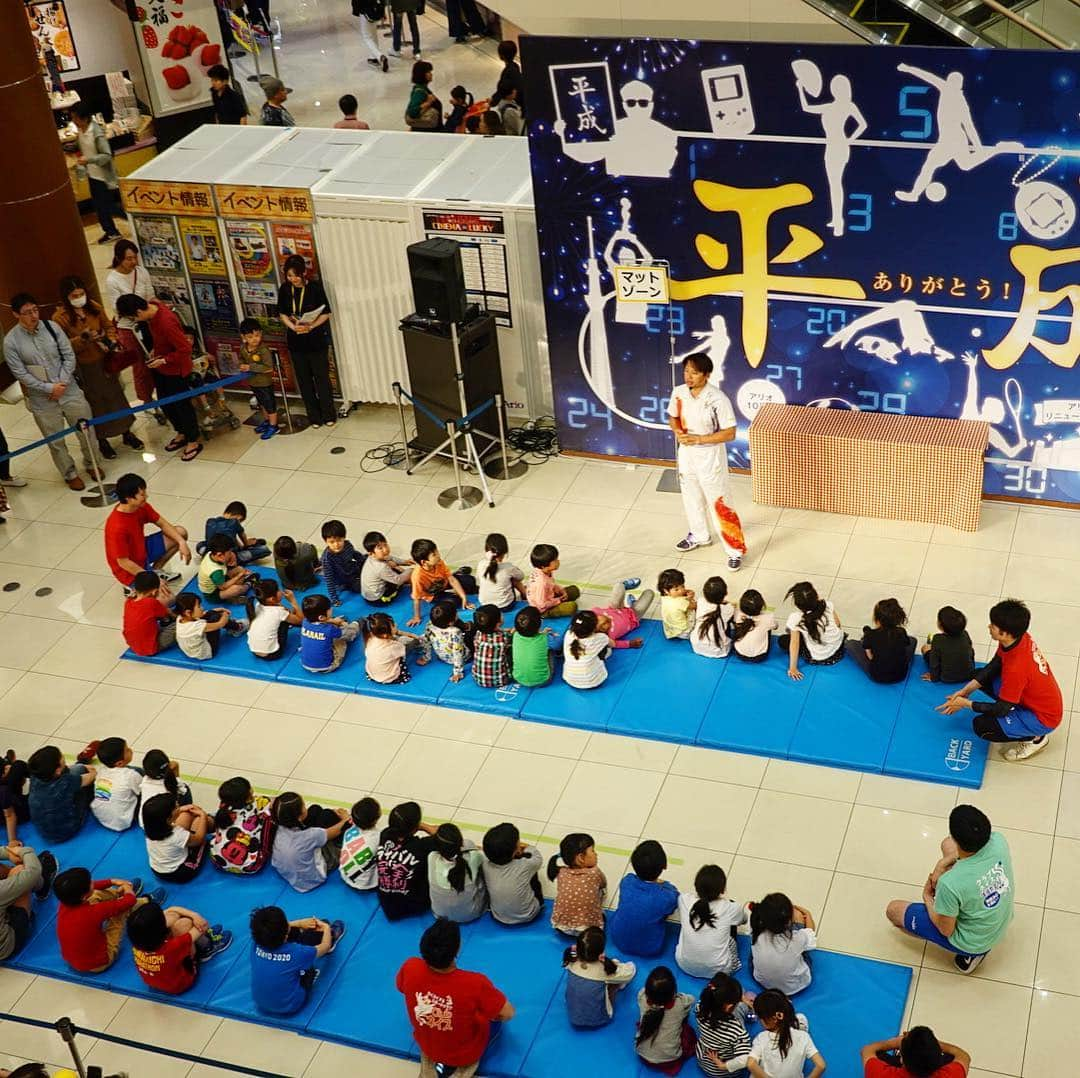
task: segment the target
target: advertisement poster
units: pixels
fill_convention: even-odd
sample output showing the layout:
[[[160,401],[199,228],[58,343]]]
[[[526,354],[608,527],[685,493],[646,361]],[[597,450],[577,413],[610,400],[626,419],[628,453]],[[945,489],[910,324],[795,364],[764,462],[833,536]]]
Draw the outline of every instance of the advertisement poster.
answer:
[[[142,0],[134,9],[136,17],[133,28],[143,63],[154,116],[160,116],[205,106],[211,103],[211,89],[206,72],[213,66],[224,63],[224,53],[214,0]]]
[[[177,236],[175,220],[171,217],[139,215],[134,218],[134,225],[142,263],[151,273],[182,274],[184,270],[179,242]]]
[[[277,316],[277,285],[271,282],[259,282],[241,281],[239,287],[241,304],[245,316],[258,320],[263,327],[264,334],[284,339],[284,330]]]
[[[207,333],[204,337],[206,350],[214,357],[219,376],[224,377],[234,374],[239,373],[239,342],[235,336],[222,337]]]
[[[26,3],[26,12],[37,50],[39,60],[45,69],[49,66],[49,53],[54,57],[57,69],[61,73],[78,70],[80,65],[65,6],[62,0],[49,0],[49,2]]]
[[[196,323],[191,291],[186,278],[182,273],[175,275],[154,271],[150,275],[155,294],[168,303],[183,324],[194,327]]]
[[[282,267],[286,258],[295,254],[303,257],[309,273],[319,276],[312,225],[304,223],[287,223],[275,221],[271,223],[276,259],[282,279],[284,279]]]
[[[226,277],[227,271],[222,250],[219,229],[217,221],[181,217],[178,221],[186,263],[191,274],[207,276]]]
[[[1079,169],[1080,60],[1072,53],[1002,50],[528,37],[521,41],[530,105],[530,151],[552,375],[561,446],[583,453],[666,460],[675,452],[665,412],[684,357],[705,351],[739,421],[729,461],[747,467],[747,427],[763,401],[988,421],[991,427],[983,484],[987,494],[1080,504],[1080,228],[1076,227]],[[616,301],[616,267],[664,265],[669,277],[669,301],[644,305],[644,319],[621,317],[637,304]]]
[[[200,323],[206,334],[213,335],[228,332],[237,333],[239,321],[229,281],[192,277],[192,288]]]
[[[475,303],[494,317],[497,326],[512,328],[509,278],[504,218],[502,214],[493,212],[477,213],[426,209],[422,211],[425,238],[452,239],[460,245],[467,299],[471,303]]]
[[[225,224],[227,239],[238,277],[243,280],[257,281],[275,277],[275,269],[270,245],[268,224],[262,221],[243,221],[227,220]]]

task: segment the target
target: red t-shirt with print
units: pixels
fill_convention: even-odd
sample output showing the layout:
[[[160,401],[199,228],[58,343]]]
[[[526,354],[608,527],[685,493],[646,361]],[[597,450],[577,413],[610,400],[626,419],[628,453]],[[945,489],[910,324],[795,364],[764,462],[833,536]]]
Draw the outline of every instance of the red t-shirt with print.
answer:
[[[133,950],[135,965],[145,983],[153,989],[170,994],[181,994],[195,984],[196,970],[193,954],[193,944],[190,934],[169,938],[162,947],[154,951]]]
[[[864,1078],[913,1078],[906,1068],[893,1066],[878,1058],[872,1058],[866,1062],[864,1070]],[[955,1060],[933,1072],[930,1078],[964,1078],[968,1071],[962,1064]]]
[[[405,962],[397,974],[396,987],[404,996],[414,1038],[424,1054],[435,1062],[456,1066],[464,1066],[479,1061],[489,1041],[491,1023],[506,1004],[506,998],[484,974],[456,969],[443,972],[432,970],[420,957],[412,957]]]
[[[1029,709],[1045,727],[1052,729],[1059,725],[1063,716],[1063,700],[1061,690],[1044,656],[1029,634],[1025,633],[1015,645],[1007,650],[999,647],[997,655],[1001,663],[1001,698]]]

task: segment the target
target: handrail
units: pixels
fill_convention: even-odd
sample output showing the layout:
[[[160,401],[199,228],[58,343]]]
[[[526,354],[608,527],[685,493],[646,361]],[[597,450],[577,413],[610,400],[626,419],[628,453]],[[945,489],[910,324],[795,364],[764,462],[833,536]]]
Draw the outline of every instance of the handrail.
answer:
[[[880,37],[867,27],[851,17],[834,3],[827,0],[803,0],[806,4],[828,17],[868,43],[873,44],[880,44]],[[1080,0],[1074,0],[1079,4]]]
[[[1011,22],[1056,48],[1062,50],[1070,50],[1071,46],[1056,37],[1041,27],[1022,16],[1018,15],[1007,7],[996,0],[979,0],[983,5],[990,8]],[[1072,0],[1073,3],[1080,5],[1080,0]]]

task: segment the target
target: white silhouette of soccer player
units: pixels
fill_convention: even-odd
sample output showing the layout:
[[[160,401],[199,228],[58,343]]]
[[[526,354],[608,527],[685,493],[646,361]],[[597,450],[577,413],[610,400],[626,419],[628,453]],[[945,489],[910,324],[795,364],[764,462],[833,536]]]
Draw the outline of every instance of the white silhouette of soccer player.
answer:
[[[853,103],[851,82],[847,76],[838,73],[828,83],[833,100],[814,103],[810,102],[803,82],[797,78],[796,85],[803,111],[820,117],[826,141],[825,154],[825,168],[830,191],[831,219],[826,223],[836,237],[844,234],[844,195],[843,178],[851,153],[851,145],[867,130],[867,122],[858,107]],[[855,125],[851,131],[847,130],[850,123]]]
[[[950,72],[944,79],[912,65],[902,63],[896,68],[900,72],[913,75],[939,91],[936,119],[938,131],[936,144],[930,149],[910,191],[895,190],[895,196],[902,201],[915,202],[925,194],[933,201],[942,201],[946,192],[944,186],[939,183],[929,191],[934,175],[938,170],[951,162],[963,171],[970,171],[997,154],[1011,151],[1018,152],[1023,150],[1022,143],[1002,141],[993,146],[984,146],[976,129],[964,92],[963,74],[958,71]]]
[[[634,79],[620,88],[620,96],[625,118],[615,119],[615,131],[609,141],[567,143],[564,138],[565,123],[562,119],[555,122],[554,129],[562,141],[563,153],[582,163],[593,163],[604,159],[608,175],[667,178],[678,153],[677,133],[653,118],[654,92],[648,84]]]

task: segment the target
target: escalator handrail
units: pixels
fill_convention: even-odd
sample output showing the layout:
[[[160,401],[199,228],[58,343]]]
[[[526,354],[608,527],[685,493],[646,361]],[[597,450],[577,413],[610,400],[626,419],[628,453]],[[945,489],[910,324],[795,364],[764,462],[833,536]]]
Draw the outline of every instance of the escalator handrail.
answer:
[[[982,34],[967,24],[962,22],[931,0],[894,0],[923,20],[936,26],[961,42],[972,47],[1001,48],[1001,44]],[[981,4],[990,8],[1010,22],[1039,38],[1054,48],[1068,50],[1070,46],[1036,24],[1018,15],[997,0],[980,0]],[[1075,5],[1080,6],[1080,0],[1071,0]]]
[[[803,0],[807,5],[825,15],[831,20],[843,26],[855,35],[870,44],[881,44],[881,36],[875,33],[871,29],[855,20],[829,0]],[[1080,0],[1074,1],[1080,4]]]
[[[1055,48],[1062,50],[1069,50],[1070,46],[1040,26],[1017,14],[996,0],[979,0],[985,5],[1004,17],[1010,22],[1039,38]],[[1072,2],[1080,6],[1080,0],[1072,0]]]

